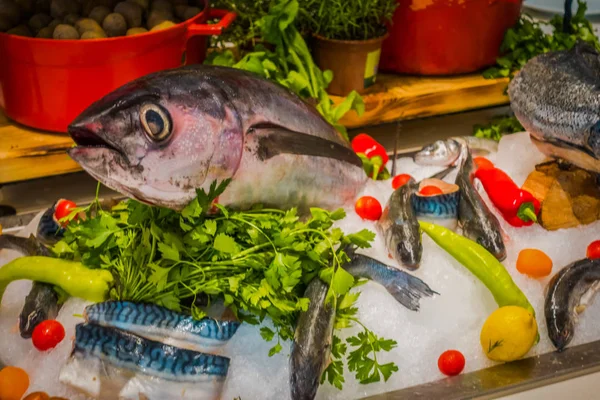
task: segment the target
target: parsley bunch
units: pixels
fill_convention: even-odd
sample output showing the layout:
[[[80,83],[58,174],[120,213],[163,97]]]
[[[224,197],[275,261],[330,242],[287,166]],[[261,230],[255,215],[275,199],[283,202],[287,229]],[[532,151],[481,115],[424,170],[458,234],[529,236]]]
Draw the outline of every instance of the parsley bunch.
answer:
[[[85,213],[85,219],[69,223],[63,239],[53,246],[52,251],[57,257],[78,260],[89,268],[102,268],[112,272],[117,283],[110,293],[110,298],[116,300],[158,304],[175,311],[188,313],[198,319],[206,316],[202,306],[221,299],[241,321],[256,325],[268,317],[273,321],[275,332],[266,326],[261,328],[261,336],[269,342],[277,335],[277,342],[269,352],[270,357],[282,350],[281,340],[292,340],[299,313],[308,309],[309,299],[302,296],[311,279],[321,279],[330,285],[326,301],[332,301],[339,311],[336,327],[349,326],[349,320],[359,322],[355,317],[356,309],[352,307],[359,295],[348,293],[358,282],[341,267],[349,258],[344,249],[369,247],[375,235],[366,229],[353,234],[344,234],[340,228],[333,228],[334,222],[346,217],[343,209],[332,212],[312,207],[310,217],[304,221],[299,218],[295,208],[285,211],[257,206],[247,211],[233,211],[213,202],[225,189],[229,181],[219,184],[214,182],[208,194],[201,190],[197,190],[197,197],[180,212],[127,200],[120,202],[109,211],[101,209],[97,201],[85,209],[75,210],[70,217],[81,211]],[[361,343],[365,340],[359,335],[356,339],[348,338],[360,348],[360,353],[350,353],[349,367],[352,371],[371,362]],[[389,340],[379,345],[376,339],[373,351],[390,350]],[[358,377],[365,384],[376,379],[364,379],[363,366]],[[389,367],[376,367],[377,372],[382,368],[387,379]],[[369,341],[376,336],[364,328]],[[338,378],[335,385],[342,388]]]

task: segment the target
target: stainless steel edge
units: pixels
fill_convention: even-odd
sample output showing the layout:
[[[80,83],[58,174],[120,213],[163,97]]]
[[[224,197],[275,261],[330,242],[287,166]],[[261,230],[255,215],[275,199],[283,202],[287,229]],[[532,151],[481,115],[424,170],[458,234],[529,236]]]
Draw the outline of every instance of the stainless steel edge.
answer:
[[[408,399],[442,399],[447,400],[470,399],[491,399],[516,393],[600,371],[600,340],[568,348],[561,353],[553,352],[491,367],[449,378],[443,379],[420,385],[369,397],[366,399],[373,400]]]

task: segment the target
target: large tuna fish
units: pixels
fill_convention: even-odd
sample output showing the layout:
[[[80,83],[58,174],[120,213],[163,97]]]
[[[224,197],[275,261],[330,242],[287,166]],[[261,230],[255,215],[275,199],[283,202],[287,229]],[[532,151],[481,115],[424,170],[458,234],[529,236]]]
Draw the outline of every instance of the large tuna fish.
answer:
[[[335,208],[352,202],[367,180],[361,161],[352,150],[346,140],[309,105],[283,87],[247,72],[225,67],[196,65],[155,73],[130,82],[90,106],[69,127],[69,133],[77,146],[69,150],[69,155],[94,177],[110,188],[146,203],[180,210],[194,197],[196,188],[208,189],[212,182],[233,178],[231,182],[218,202],[238,208],[244,208],[256,203],[280,207],[311,207]]]

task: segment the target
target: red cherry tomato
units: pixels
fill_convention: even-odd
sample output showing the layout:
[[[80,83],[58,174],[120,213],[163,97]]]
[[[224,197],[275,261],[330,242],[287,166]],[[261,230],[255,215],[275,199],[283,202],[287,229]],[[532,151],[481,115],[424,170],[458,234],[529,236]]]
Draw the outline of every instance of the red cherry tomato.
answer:
[[[424,186],[424,187],[420,189],[419,193],[425,196],[429,196],[442,194],[443,193],[441,189],[436,186],[430,185],[428,186]]]
[[[447,350],[441,354],[438,360],[438,367],[441,372],[446,375],[451,376],[457,375],[461,373],[464,368],[465,364],[465,359],[461,352],[454,350]]]
[[[493,168],[495,167],[493,163],[486,158],[484,157],[475,157],[473,160],[475,164],[478,169],[481,168],[483,169],[488,168]]]
[[[376,221],[380,218],[382,213],[382,209],[381,205],[378,200],[373,197],[369,196],[363,196],[357,200],[355,206],[355,210],[358,215],[363,219],[371,220]]]
[[[61,323],[55,320],[46,320],[36,326],[32,334],[32,341],[34,346],[41,351],[45,351],[55,347],[65,338],[65,330]]]
[[[592,259],[596,259],[600,258],[600,240],[595,240],[597,241],[592,242],[587,248],[586,254],[587,258]]]
[[[57,203],[55,210],[54,215],[57,220],[59,220],[69,215],[77,206],[75,202],[68,200],[64,199],[60,199]]]
[[[407,174],[401,174],[396,176],[395,176],[392,181],[392,186],[394,190],[395,190],[402,186],[410,180],[413,177]]]

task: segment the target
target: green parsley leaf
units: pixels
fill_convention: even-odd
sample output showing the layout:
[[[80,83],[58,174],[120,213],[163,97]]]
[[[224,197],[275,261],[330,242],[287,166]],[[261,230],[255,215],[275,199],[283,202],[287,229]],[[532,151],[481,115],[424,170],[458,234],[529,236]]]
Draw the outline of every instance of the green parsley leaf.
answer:
[[[233,238],[227,235],[223,234],[219,234],[215,236],[213,247],[218,251],[224,253],[233,254],[237,254],[239,251],[238,245]]]

